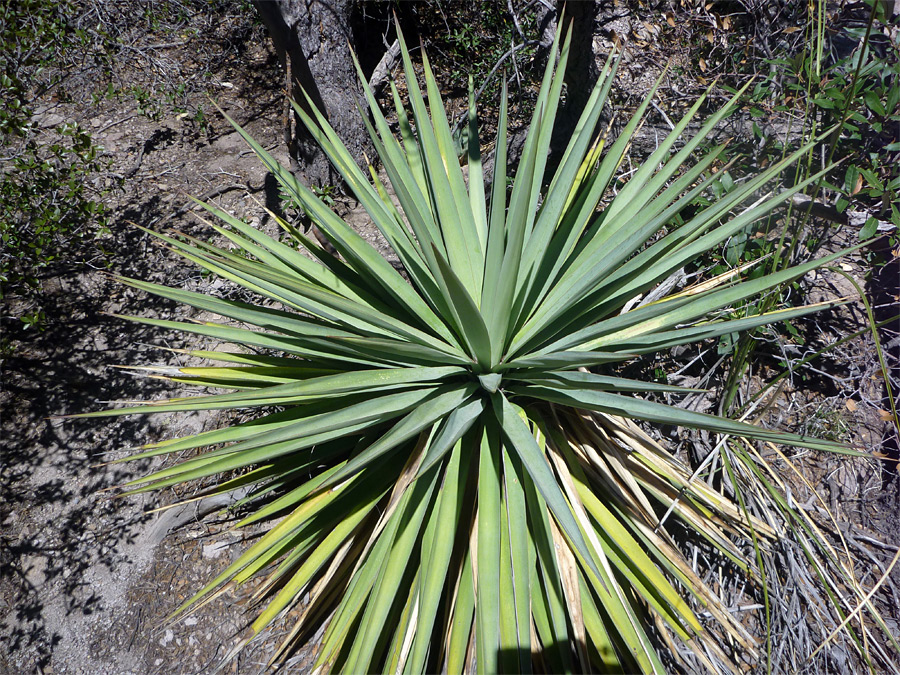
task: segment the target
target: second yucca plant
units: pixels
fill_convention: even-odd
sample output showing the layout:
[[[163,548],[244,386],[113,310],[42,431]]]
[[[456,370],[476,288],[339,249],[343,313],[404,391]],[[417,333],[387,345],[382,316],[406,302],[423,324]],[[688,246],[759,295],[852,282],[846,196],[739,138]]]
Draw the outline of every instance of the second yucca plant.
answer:
[[[423,54],[427,107],[405,44],[402,49],[410,113],[394,87],[398,139],[361,77],[371,114],[370,134],[391,188],[361,171],[323,116],[295,108],[400,261],[393,265],[238,127],[240,133],[339,253],[336,257],[286,223],[282,224],[303,254],[209,204],[202,205],[225,223],[212,226],[235,250],[184,237],[157,235],[181,255],[267,300],[253,305],[129,279],[124,283],[225,318],[220,324],[130,319],[223,341],[233,348],[192,354],[220,365],[179,368],[173,381],[235,391],[152,402],[93,415],[220,409],[260,410],[253,421],[147,446],[138,457],[195,451],[192,456],[129,485],[135,493],[218,476],[217,494],[242,488],[243,525],[266,521],[270,529],[182,609],[213,598],[224,588],[266,575],[256,597],[267,602],[252,627],[256,635],[292,609],[300,614],[274,661],[326,623],[316,667],[349,672],[584,671],[664,672],[661,648],[698,666],[735,669],[735,655],[754,658],[757,645],[683,556],[671,527],[702,541],[754,581],[755,559],[745,559],[748,541],[765,551],[777,532],[738,503],[691,476],[691,470],[646,434],[638,423],[690,427],[736,438],[838,451],[842,446],[645,400],[643,394],[692,391],[618,377],[614,367],[654,352],[805,315],[823,304],[729,319],[729,308],[798,277],[835,256],[742,283],[737,270],[646,305],[631,302],[791,197],[819,176],[774,195],[764,187],[809,147],[805,147],[684,221],[675,218],[710,186],[721,145],[688,166],[688,160],[738,98],[710,117],[690,141],[680,138],[704,101],[700,100],[614,196],[610,188],[654,91],[613,142],[595,133],[618,63],[610,58],[553,176],[544,175],[570,44],[557,36],[511,190],[507,173],[507,108],[502,96],[489,198],[485,193],[476,111],[470,102],[466,173],[460,162],[434,77]]]

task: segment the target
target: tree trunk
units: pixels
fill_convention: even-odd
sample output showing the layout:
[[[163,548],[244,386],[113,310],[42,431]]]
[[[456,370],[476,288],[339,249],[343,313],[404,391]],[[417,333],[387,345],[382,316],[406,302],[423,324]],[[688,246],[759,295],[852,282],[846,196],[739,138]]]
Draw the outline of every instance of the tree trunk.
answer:
[[[287,90],[295,101],[309,110],[303,90],[328,120],[358,163],[369,148],[368,136],[355,104],[363,100],[356,73],[350,54],[352,0],[253,0],[253,4],[267,27],[286,74]],[[304,126],[290,111],[286,111],[286,137],[292,160],[292,168],[308,185],[331,185],[339,182],[339,177]]]
[[[564,74],[565,90],[565,98],[558,112],[551,140],[551,153],[548,159],[548,176],[556,171],[581,115],[597,81],[599,74],[599,68],[593,48],[593,39],[599,4],[597,0],[580,0],[567,2],[560,0],[557,4],[552,21],[547,23],[548,28],[555,30],[559,16],[563,17],[563,40],[570,23],[572,27],[572,38],[566,70]]]
[[[600,0],[560,0],[554,5],[544,2],[539,3],[537,9],[537,21],[540,43],[536,57],[539,71],[545,66],[558,24],[559,18],[565,9],[563,38],[570,22],[572,23],[572,41],[564,81],[566,85],[565,99],[557,113],[553,131],[545,178],[549,180],[556,170],[599,75],[599,68],[593,49],[593,39]],[[521,156],[529,130],[527,127],[511,134],[508,141],[508,166],[516,166]],[[485,159],[485,177],[489,188],[493,175],[493,151]],[[601,124],[605,118],[601,113]]]
[[[573,129],[590,96],[599,75],[599,70],[593,48],[594,27],[598,9],[597,1],[560,2],[559,14],[564,8],[566,25],[571,21],[573,29],[569,60],[565,75],[565,82],[567,86],[566,100],[563,115],[570,122]]]

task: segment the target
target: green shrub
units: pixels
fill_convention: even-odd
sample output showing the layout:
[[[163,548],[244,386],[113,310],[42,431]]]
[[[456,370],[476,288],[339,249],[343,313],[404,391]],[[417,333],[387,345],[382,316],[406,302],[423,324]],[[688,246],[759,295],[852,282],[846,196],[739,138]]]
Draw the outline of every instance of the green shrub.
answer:
[[[87,48],[91,38],[82,30],[74,28],[70,20],[76,8],[72,2],[49,2],[45,0],[23,0],[0,6],[0,41],[5,47],[0,53],[0,97],[5,103],[0,109],[0,238],[0,298],[12,291],[34,296],[42,268],[62,260],[72,262],[97,255],[96,247],[86,250],[79,244],[91,241],[106,228],[108,211],[101,201],[100,191],[91,188],[86,181],[105,166],[89,133],[74,122],[61,122],[48,129],[38,128],[34,105],[49,90],[57,87],[57,98],[65,98],[65,91],[59,88],[67,67],[74,66],[70,61]]]
[[[735,234],[728,242],[714,272],[754,262],[747,273],[762,276],[815,255],[823,244],[834,242],[848,226],[839,224],[848,208],[862,211],[846,221],[854,225],[853,236],[871,244],[878,233],[879,220],[895,225],[889,248],[896,248],[898,242],[900,178],[894,168],[900,144],[895,142],[900,114],[900,89],[895,84],[900,74],[898,33],[890,30],[886,4],[867,0],[869,8],[861,15],[864,5],[839,7],[827,2],[787,5],[783,12],[769,14],[767,4],[748,7],[744,20],[754,26],[755,38],[731,47],[732,55],[763,47],[769,58],[743,58],[731,65],[739,80],[753,74],[757,78],[745,96],[752,125],[753,161],[732,168],[738,177],[784,157],[795,145],[830,130],[828,141],[808,153],[784,179],[793,184],[839,160],[805,191],[809,205],[789,208],[782,228],[776,218]],[[758,348],[769,340],[757,330],[720,340],[720,353],[731,353],[720,409],[735,416],[741,414],[739,387]],[[803,299],[795,283],[790,290],[735,308],[735,312],[764,311],[792,297]],[[791,322],[783,322],[782,338],[802,345],[804,337]],[[882,265],[878,255],[868,251],[868,264]],[[719,189],[728,190],[734,185],[729,174]],[[776,124],[764,130],[764,121]]]
[[[42,268],[59,261],[73,262],[78,259],[78,242],[91,241],[105,230],[109,210],[85,184],[89,177],[105,165],[97,158],[97,148],[86,131],[74,124],[62,124],[54,130],[57,137],[51,144],[39,143],[33,138],[20,147],[16,156],[4,163],[4,174],[0,187],[0,238],[4,247],[0,259],[0,296],[5,294],[7,288],[22,290],[39,286],[38,277]],[[95,248],[90,253],[98,254]]]
[[[900,120],[900,88],[896,83],[900,77],[900,45],[896,32],[880,31],[877,26],[890,26],[886,3],[869,2],[869,25],[851,25],[845,20],[833,27],[829,18],[808,7],[804,37],[799,50],[792,50],[782,43],[773,56],[763,61],[770,70],[755,84],[748,98],[749,102],[762,106],[768,105],[775,114],[787,114],[803,121],[793,132],[807,134],[819,129],[838,128],[828,145],[828,155],[846,160],[822,183],[828,204],[833,203],[841,213],[851,204],[863,208],[878,218],[900,227],[900,212],[897,208],[900,180],[894,168],[894,159],[900,148],[896,131]],[[755,139],[764,145],[768,159],[783,153],[782,143],[769,138],[754,124]],[[860,233],[863,240],[875,235],[874,220]],[[765,118],[767,113],[754,105],[749,112],[754,118]],[[822,159],[810,157],[810,164],[818,164]]]
[[[218,365],[163,370],[175,382],[234,391],[161,401],[85,415],[98,416],[223,409],[269,411],[254,421],[150,445],[131,459],[199,451],[128,485],[132,494],[215,476],[221,482],[206,495],[245,489],[243,525],[269,520],[270,529],[178,612],[263,574],[257,597],[269,602],[252,626],[255,635],[294,608],[300,614],[273,661],[283,657],[327,619],[317,664],[342,671],[458,672],[476,662],[478,671],[663,671],[683,657],[695,666],[731,669],[760,657],[757,643],[679,546],[701,541],[706,559],[744,576],[769,607],[764,562],[773,560],[785,532],[806,527],[808,515],[783,502],[781,478],[772,466],[757,460],[755,441],[846,453],[843,444],[769,429],[652,401],[652,394],[682,395],[696,390],[618,377],[614,366],[654,352],[805,315],[832,303],[732,318],[728,309],[835,259],[838,254],[743,283],[725,275],[627,312],[623,307],[680,268],[766,214],[819,176],[776,194],[762,191],[810,145],[734,188],[679,225],[672,219],[716,180],[708,170],[725,148],[717,147],[690,166],[688,160],[710,131],[734,108],[740,93],[686,141],[680,138],[704,101],[699,101],[622,188],[598,211],[650,100],[649,96],[618,138],[604,145],[594,131],[619,62],[608,61],[556,172],[544,189],[545,166],[570,43],[556,38],[511,192],[507,190],[506,104],[501,105],[490,199],[486,199],[475,108],[469,113],[468,186],[428,60],[423,55],[428,111],[405,45],[402,53],[412,113],[406,114],[394,89],[401,137],[396,140],[369,90],[373,140],[400,207],[373,170],[367,178],[323,117],[295,108],[401,261],[402,274],[238,126],[238,131],[340,254],[336,257],[283,222],[308,255],[280,243],[214,206],[203,206],[225,224],[210,226],[250,257],[194,239],[155,235],[196,264],[266,298],[259,304],[241,303],[127,278],[125,284],[224,317],[204,324],[129,317],[135,321],[221,340],[242,349],[190,353]],[[713,453],[727,478],[719,489],[692,477],[692,469],[652,440],[640,423],[698,428],[725,437]],[[838,564],[811,558],[825,585],[841,583],[840,612],[864,595],[852,576]],[[805,550],[817,552],[815,536],[803,534]]]

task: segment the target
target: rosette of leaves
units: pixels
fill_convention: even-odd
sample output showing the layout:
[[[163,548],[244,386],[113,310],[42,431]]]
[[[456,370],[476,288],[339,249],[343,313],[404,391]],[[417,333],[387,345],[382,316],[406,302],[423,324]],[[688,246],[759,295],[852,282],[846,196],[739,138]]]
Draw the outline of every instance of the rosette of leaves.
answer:
[[[806,146],[692,216],[676,217],[711,185],[723,145],[688,163],[698,146],[735,105],[736,98],[706,120],[692,139],[681,138],[704,102],[701,98],[617,193],[610,190],[653,91],[614,141],[595,131],[618,64],[611,56],[553,175],[544,176],[570,43],[557,34],[524,148],[509,189],[506,96],[499,113],[491,186],[486,191],[476,112],[470,96],[468,144],[462,167],[428,59],[422,54],[427,106],[406,47],[401,41],[409,112],[395,87],[397,137],[361,76],[371,115],[366,121],[388,182],[360,169],[315,105],[294,107],[396,255],[393,265],[235,124],[251,147],[336,249],[334,256],[287,223],[281,223],[302,250],[277,241],[209,203],[202,206],[223,222],[211,226],[234,250],[187,237],[156,235],[184,257],[265,299],[253,305],[126,278],[127,285],[224,317],[221,322],[193,323],[129,317],[135,321],[212,338],[236,347],[190,353],[218,364],[164,371],[176,382],[234,391],[158,401],[92,415],[229,409],[260,412],[252,421],[146,446],[135,458],[194,451],[174,464],[129,485],[132,494],[218,476],[212,495],[241,489],[242,526],[267,521],[270,529],[179,611],[210,601],[225,589],[263,575],[255,597],[266,603],[251,628],[256,635],[290,612],[295,621],[273,662],[326,625],[317,649],[317,668],[350,672],[588,671],[666,672],[663,660],[688,658],[703,666],[736,669],[735,654],[754,659],[758,645],[681,553],[679,538],[694,537],[759,584],[754,555],[770,547],[780,533],[734,498],[692,477],[690,468],[645,434],[646,425],[676,425],[753,441],[843,452],[843,446],[651,401],[647,394],[692,391],[618,377],[615,366],[654,352],[801,316],[822,304],[729,319],[729,307],[804,275],[837,255],[746,282],[732,272],[645,305],[630,302],[820,178],[821,173],[781,193],[766,192],[765,185],[810,148]]]

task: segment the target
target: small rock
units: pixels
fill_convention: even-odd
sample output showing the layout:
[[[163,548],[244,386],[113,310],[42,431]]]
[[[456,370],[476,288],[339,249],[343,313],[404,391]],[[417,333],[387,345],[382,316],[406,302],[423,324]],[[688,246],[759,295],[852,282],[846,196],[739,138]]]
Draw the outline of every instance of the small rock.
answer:
[[[228,542],[214,542],[203,547],[202,555],[207,558],[218,558],[224,549],[228,546]]]
[[[41,118],[39,122],[40,126],[44,128],[48,128],[55,127],[61,125],[65,121],[62,115],[55,114],[49,114]]]

